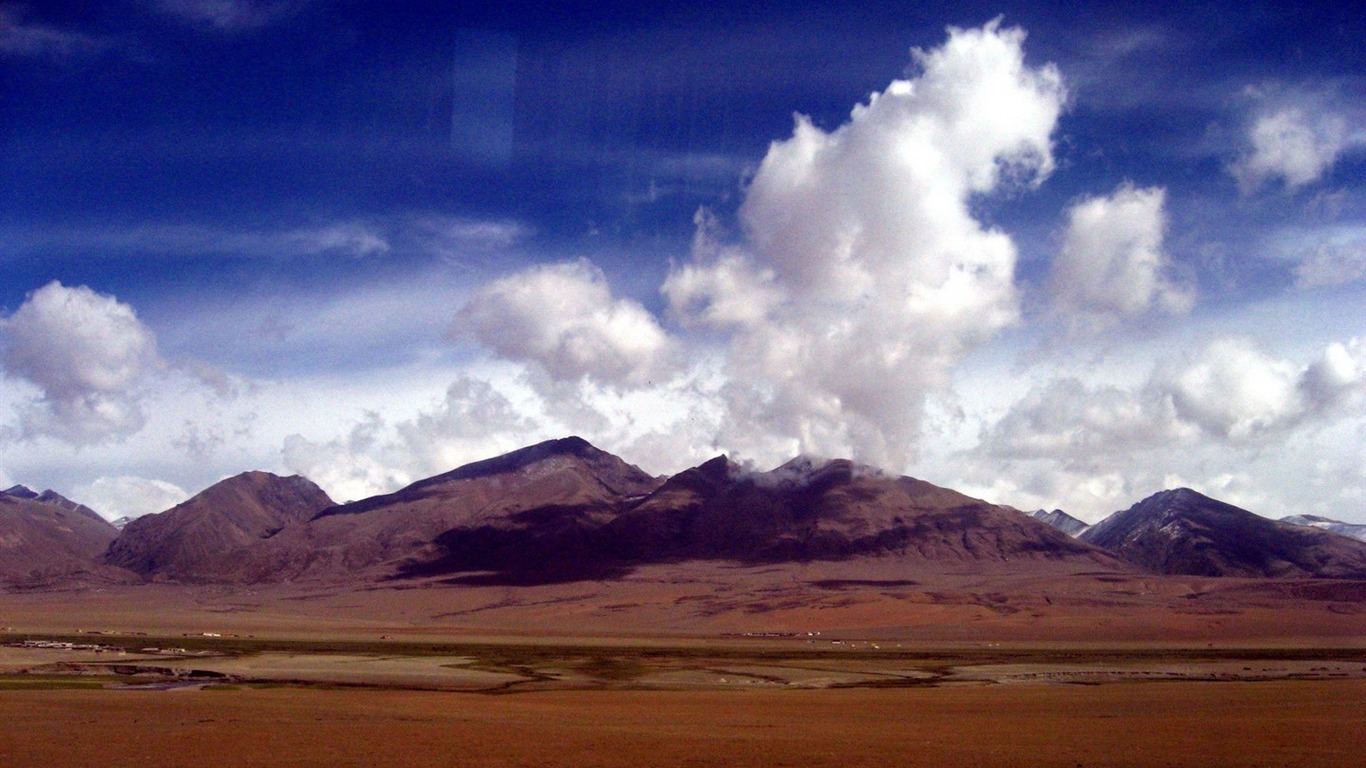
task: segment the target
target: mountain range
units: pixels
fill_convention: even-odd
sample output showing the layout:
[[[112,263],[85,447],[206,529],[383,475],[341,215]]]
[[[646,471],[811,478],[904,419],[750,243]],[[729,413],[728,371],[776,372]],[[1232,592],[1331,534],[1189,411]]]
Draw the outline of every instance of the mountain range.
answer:
[[[547,441],[420,481],[393,493],[338,505],[308,479],[252,471],[221,481],[171,510],[135,519],[119,530],[92,511],[49,491],[41,495],[19,485],[0,494],[0,578],[11,584],[70,576],[177,583],[256,585],[289,582],[390,584],[433,579],[446,584],[519,586],[621,578],[641,568],[692,563],[726,564],[740,574],[793,563],[861,583],[909,583],[925,574],[955,572],[988,579],[998,573],[1097,573],[1294,578],[1366,579],[1366,543],[1317,528],[1270,520],[1187,489],[1163,491],[1090,527],[1058,510],[1028,514],[908,477],[897,477],[845,460],[796,459],[768,472],[753,471],[721,456],[670,477],[655,477],[575,437]]]
[[[38,494],[21,484],[0,492],[0,582],[13,585],[40,584],[51,579],[76,574],[96,575],[109,570],[102,563],[102,556],[120,532],[99,514],[50,490]]]

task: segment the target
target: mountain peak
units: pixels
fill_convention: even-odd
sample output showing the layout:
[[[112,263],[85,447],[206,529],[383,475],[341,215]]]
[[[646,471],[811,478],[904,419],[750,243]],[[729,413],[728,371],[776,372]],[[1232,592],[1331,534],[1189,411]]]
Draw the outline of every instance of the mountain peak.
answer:
[[[1276,576],[1358,578],[1366,574],[1366,548],[1344,537],[1273,521],[1185,487],[1156,493],[1127,509],[1116,513],[1082,533],[1080,539],[1105,548],[1132,563],[1163,573],[1204,576]]]
[[[1028,514],[1029,516],[1041,521],[1071,536],[1076,537],[1088,527],[1087,523],[1072,516],[1060,509],[1049,511],[1040,509]]]
[[[27,487],[21,484],[17,484],[1,492],[5,495],[17,498],[30,499],[34,499],[38,498],[39,494]]]
[[[302,476],[281,477],[268,472],[250,471],[224,479],[168,510],[132,520],[123,527],[105,555],[107,562],[144,574],[195,579],[210,578],[235,564],[236,553],[248,545],[272,535],[288,525],[307,520],[321,510],[335,505],[325,492]]]
[[[555,457],[575,457],[587,459],[594,459],[611,456],[577,435],[545,441],[498,456],[464,465],[451,471],[415,483],[409,488],[417,488],[457,480],[514,472],[533,464]]]

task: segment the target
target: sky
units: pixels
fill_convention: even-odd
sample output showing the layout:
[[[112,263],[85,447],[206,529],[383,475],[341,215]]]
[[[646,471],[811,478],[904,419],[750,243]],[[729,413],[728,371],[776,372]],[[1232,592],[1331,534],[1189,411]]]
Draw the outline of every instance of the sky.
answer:
[[[1026,510],[1060,508],[1091,522],[1165,488],[1185,486],[1270,517],[1307,513],[1366,523],[1366,18],[1343,3],[904,3],[517,3],[362,3],[351,0],[136,0],[0,3],[0,483],[54,489],[113,518],[163,510],[222,478],[253,468],[310,477],[339,501],[360,498],[544,439],[577,434],[654,474],[673,473],[722,453],[762,470],[801,454],[851,459]]]

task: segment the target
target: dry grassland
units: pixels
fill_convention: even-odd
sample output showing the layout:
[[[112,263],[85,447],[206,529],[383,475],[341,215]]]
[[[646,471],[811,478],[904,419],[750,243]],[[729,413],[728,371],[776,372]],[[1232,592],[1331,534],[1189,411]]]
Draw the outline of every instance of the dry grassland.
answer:
[[[1024,766],[1074,768],[1078,766],[1359,767],[1366,734],[1357,724],[1366,699],[1364,681],[1119,684],[1088,686],[1036,685],[907,689],[646,692],[642,691],[560,691],[501,696],[413,691],[252,688],[156,691],[48,690],[0,693],[0,756],[5,764],[33,768],[82,766],[156,768],[163,766],[641,766],[937,766]]]

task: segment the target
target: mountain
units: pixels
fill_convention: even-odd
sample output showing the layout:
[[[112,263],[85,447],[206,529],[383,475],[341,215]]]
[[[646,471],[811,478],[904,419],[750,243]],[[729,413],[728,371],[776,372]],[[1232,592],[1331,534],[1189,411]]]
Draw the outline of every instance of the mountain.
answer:
[[[1059,509],[1048,511],[1040,509],[1028,514],[1033,518],[1045,523],[1058,530],[1070,536],[1076,537],[1089,527],[1087,523],[1074,517]]]
[[[96,513],[51,491],[37,493],[23,486],[15,486],[0,493],[0,580],[13,584],[42,582],[60,577],[76,575],[109,575],[100,565],[100,557],[119,532]]]
[[[1158,573],[1211,576],[1366,578],[1366,544],[1323,531],[1274,521],[1184,488],[1159,492],[1126,510],[1114,514],[1082,533],[1080,539],[1107,549],[1122,559]]]
[[[1320,529],[1362,541],[1366,541],[1366,524],[1354,524],[1314,515],[1293,515],[1280,518],[1280,522]]]
[[[627,504],[645,497],[662,481],[575,436],[545,442],[422,480],[398,491],[326,509],[302,525],[292,526],[248,553],[235,577],[244,581],[266,581],[304,577],[353,579],[363,571],[373,578],[491,570],[516,572],[518,578],[537,580],[572,578],[592,572],[599,562],[584,551],[589,531],[595,530]],[[547,569],[580,568],[584,572],[552,573]]]
[[[747,473],[721,457],[669,479],[658,491],[612,520],[604,530],[614,550],[628,561],[731,560],[748,563],[838,561],[862,558],[887,558],[909,562],[951,564],[1075,558],[1110,562],[1108,558],[1048,527],[1010,510],[914,478],[890,476],[846,460],[816,461],[802,457],[766,473]]]
[[[642,566],[703,561],[755,564],[867,562],[899,572],[916,567],[998,567],[1000,563],[1067,562],[1084,569],[1126,568],[1109,555],[1016,512],[911,478],[889,476],[844,460],[817,462],[803,457],[767,473],[745,470],[722,456],[666,479],[654,477],[577,437],[547,441],[417,482],[396,492],[326,508],[234,549],[231,561],[165,572],[179,577],[253,583],[305,580],[348,583],[438,577],[454,583],[518,585],[613,579]],[[148,566],[115,556],[125,537],[143,527],[135,520],[111,551],[111,560],[148,573]]]
[[[282,477],[267,472],[247,472],[221,481],[188,500],[164,512],[143,516],[127,523],[109,546],[104,558],[108,564],[125,568],[146,576],[193,581],[213,580],[235,566],[242,550],[274,534],[292,523],[302,522],[334,504],[314,483],[300,476]]]

